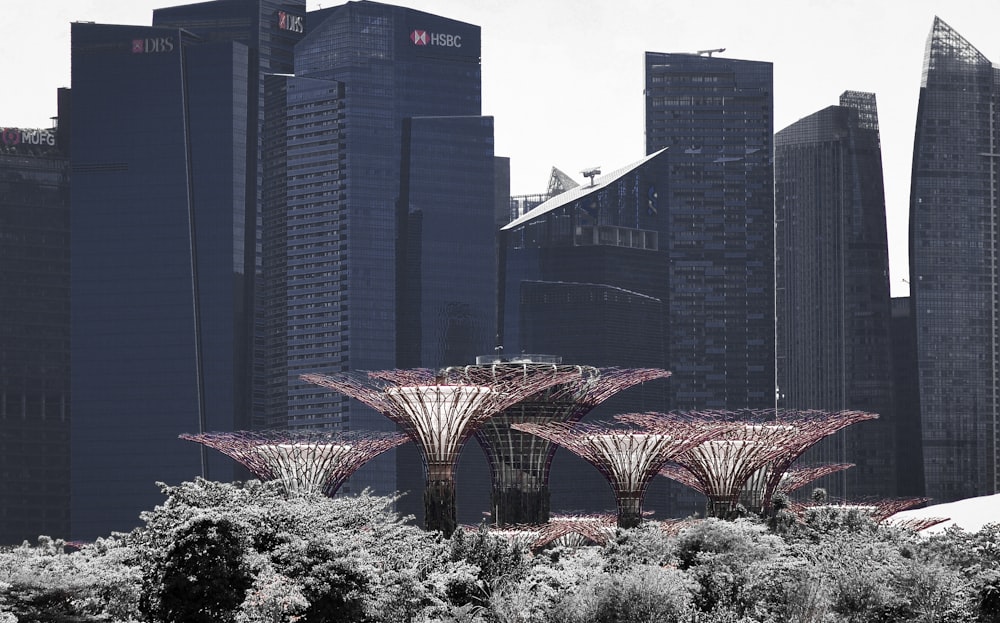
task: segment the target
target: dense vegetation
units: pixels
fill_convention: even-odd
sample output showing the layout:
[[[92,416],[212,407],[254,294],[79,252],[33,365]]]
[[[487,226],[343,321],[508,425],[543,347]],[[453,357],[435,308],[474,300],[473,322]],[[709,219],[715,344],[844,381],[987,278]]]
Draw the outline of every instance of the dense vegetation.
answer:
[[[0,622],[169,622],[173,623],[370,622],[622,623],[879,622],[911,621],[1000,623],[1000,525],[994,524],[973,535],[957,530],[931,537],[875,524],[860,515],[827,510],[810,515],[803,524],[783,515],[768,521],[706,519],[670,537],[654,523],[619,533],[608,546],[548,550],[535,555],[484,530],[457,533],[448,540],[411,526],[391,511],[394,499],[367,495],[350,498],[307,497],[286,499],[274,484],[254,482],[238,485],[201,481],[163,488],[167,502],[144,515],[144,527],[74,549],[48,538],[0,553]]]

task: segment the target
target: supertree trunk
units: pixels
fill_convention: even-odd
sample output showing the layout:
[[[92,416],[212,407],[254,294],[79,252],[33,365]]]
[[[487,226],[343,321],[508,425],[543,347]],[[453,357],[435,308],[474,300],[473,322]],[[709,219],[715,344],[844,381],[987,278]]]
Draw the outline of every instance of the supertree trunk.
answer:
[[[446,537],[450,537],[457,528],[456,493],[453,465],[430,465],[427,469],[427,477],[424,493],[425,521],[425,529],[431,531],[439,531]]]
[[[642,522],[642,496],[633,494],[624,493],[618,495],[618,526],[623,529],[628,529],[640,526]]]
[[[493,511],[493,517],[495,525],[542,524],[548,521],[550,517],[550,493],[548,485],[541,484],[530,487],[504,486],[494,486],[491,491],[491,499]]]

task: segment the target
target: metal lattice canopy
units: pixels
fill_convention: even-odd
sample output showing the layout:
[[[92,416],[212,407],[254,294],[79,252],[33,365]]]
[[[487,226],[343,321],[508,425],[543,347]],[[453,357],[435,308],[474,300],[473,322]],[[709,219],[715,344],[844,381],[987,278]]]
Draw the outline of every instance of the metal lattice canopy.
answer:
[[[475,434],[489,461],[494,488],[532,488],[548,484],[550,465],[558,445],[544,438],[514,429],[512,425],[521,423],[544,424],[556,422],[570,423],[579,421],[595,408],[613,396],[631,387],[651,380],[670,377],[670,371],[650,368],[597,368],[589,366],[559,365],[572,375],[569,380],[527,397],[486,421]],[[500,365],[521,366],[539,364],[508,363]]]
[[[806,466],[794,466],[790,468],[785,472],[776,489],[776,492],[787,494],[799,489],[819,479],[837,472],[845,470],[855,466],[853,463],[836,463],[829,464]]]
[[[536,435],[566,448],[592,464],[606,477],[614,492],[619,510],[619,526],[634,527],[641,519],[641,506],[648,484],[668,460],[701,444],[712,433],[712,429],[677,421],[671,429],[663,428],[653,431],[635,428],[625,429],[580,423],[552,423],[543,425],[527,423],[514,424],[512,428]]]
[[[529,367],[511,367],[498,364],[447,368],[442,370],[418,369],[344,373],[336,375],[305,374],[301,378],[305,381],[329,388],[365,403],[395,422],[418,446],[431,478],[441,477],[451,473],[464,444],[484,422],[515,403],[552,386],[570,381],[574,373],[555,365],[536,365]]]
[[[346,480],[364,464],[376,456],[407,441],[407,437],[400,433],[369,432],[287,431],[239,431],[179,435],[182,439],[197,442],[217,450],[237,461],[262,480],[280,480],[287,495],[303,495],[313,493],[323,493],[332,497]]]
[[[531,547],[532,551],[537,551],[549,545],[559,545],[569,547],[577,547],[591,544],[604,545],[615,535],[619,518],[614,514],[600,514],[561,515],[552,517],[549,522],[537,527],[538,535]]]
[[[790,510],[803,521],[810,512],[814,512],[827,510],[841,513],[858,512],[866,515],[876,522],[882,522],[899,512],[910,509],[930,501],[932,498],[922,497],[915,497],[911,498],[871,499],[854,502],[838,501],[799,503],[791,503]]]
[[[334,375],[306,374],[302,380],[332,389],[362,402],[394,421],[415,443],[421,454],[425,472],[424,506],[426,528],[450,536],[457,527],[455,500],[454,470],[464,444],[486,420],[520,400],[555,385],[569,381],[572,375],[554,365],[510,368],[502,365],[477,365],[437,370],[419,369],[366,372],[357,371]]]
[[[794,461],[819,440],[853,423],[878,417],[874,414],[858,411],[780,410],[771,409],[759,410],[746,409],[733,411],[712,410],[616,416],[620,420],[654,430],[672,426],[677,421],[699,421],[714,427],[716,431],[708,441],[675,459],[661,471],[663,475],[695,489],[708,496],[713,514],[726,514],[734,510],[743,495],[757,511],[766,510]]]

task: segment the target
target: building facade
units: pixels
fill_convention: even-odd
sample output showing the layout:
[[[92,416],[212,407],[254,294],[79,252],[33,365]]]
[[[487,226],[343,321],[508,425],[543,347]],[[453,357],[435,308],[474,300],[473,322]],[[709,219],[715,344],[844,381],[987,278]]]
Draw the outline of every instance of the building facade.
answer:
[[[887,239],[881,154],[875,96],[871,93],[845,92],[838,106],[831,106],[802,119],[775,134],[776,323],[777,327],[776,368],[779,406],[796,409],[860,410],[879,414],[879,419],[854,425],[818,443],[801,459],[808,463],[852,463],[856,466],[816,482],[838,498],[885,497],[896,495],[896,455],[891,344],[891,317]]]
[[[773,72],[771,63],[692,54],[646,52],[645,59],[645,106],[646,154],[668,148],[667,180],[649,200],[665,218],[660,246],[670,257],[661,280],[666,287],[664,331],[671,377],[671,409],[728,408],[760,408],[774,405],[773,190]]]
[[[1000,76],[991,61],[941,19],[935,18],[927,43],[915,132],[910,204],[910,290],[913,319],[916,331],[926,495],[943,502],[998,492],[998,420],[1000,416],[1000,283],[998,220],[1000,201],[996,180],[1000,174],[1000,114],[994,105],[1000,92]]]
[[[11,545],[34,540],[41,534],[64,538],[69,532],[69,429],[70,423],[69,332],[69,176],[67,152],[68,118],[68,90],[60,90],[60,127],[46,129],[0,128],[0,474],[0,544]]]

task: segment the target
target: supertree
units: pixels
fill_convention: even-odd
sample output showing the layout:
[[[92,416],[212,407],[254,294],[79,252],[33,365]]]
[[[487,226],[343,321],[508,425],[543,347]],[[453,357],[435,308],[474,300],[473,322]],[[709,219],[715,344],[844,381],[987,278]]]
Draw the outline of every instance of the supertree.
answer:
[[[670,372],[659,369],[598,368],[587,366],[559,365],[559,369],[569,372],[571,376],[569,380],[527,397],[486,421],[476,432],[476,437],[489,461],[492,485],[491,494],[492,515],[496,524],[543,524],[549,519],[550,509],[549,478],[551,463],[558,446],[546,439],[514,429],[512,425],[521,423],[544,424],[555,422],[572,423],[580,420],[593,409],[618,393],[643,382],[670,377]],[[539,365],[534,363],[512,362],[497,364],[512,367]]]
[[[566,448],[592,464],[606,477],[614,492],[618,509],[618,523],[623,529],[638,526],[642,519],[642,501],[649,483],[668,460],[702,443],[712,432],[711,428],[678,422],[669,431],[665,429],[655,432],[633,428],[617,429],[606,426],[580,423],[552,423],[543,425],[528,423],[512,424],[513,428],[536,435]]]
[[[406,435],[399,433],[372,432],[278,431],[237,431],[179,435],[181,439],[193,441],[218,450],[241,464],[261,480],[280,480],[287,495],[301,495],[319,492],[332,497],[347,479],[363,465],[376,456],[407,441]]]
[[[860,422],[878,418],[878,414],[856,410],[842,410],[836,411],[779,409],[773,410],[747,411],[743,416],[757,420],[794,426],[799,433],[789,440],[784,452],[779,455],[768,465],[764,466],[759,475],[753,479],[755,486],[748,493],[754,509],[762,513],[770,512],[774,494],[784,489],[788,490],[783,484],[787,473],[795,462],[808,450],[821,440],[847,427]],[[800,487],[821,477],[840,470],[831,468],[828,473],[819,473],[812,479],[801,482]],[[807,477],[809,473],[803,473],[800,477]],[[845,465],[842,469],[846,469],[852,465]]]
[[[700,421],[716,427],[716,432],[708,441],[675,459],[660,473],[702,492],[709,498],[709,514],[725,517],[735,512],[741,500],[751,510],[762,514],[770,511],[774,494],[780,490],[794,461],[821,439],[853,423],[878,417],[874,414],[858,411],[779,410],[771,409],[761,410],[745,409],[735,411],[715,410],[663,413],[629,414],[616,417],[622,421],[638,425],[649,430],[667,430],[677,421]],[[849,466],[843,463],[799,474],[800,486],[807,483],[800,480],[814,474],[816,478]],[[795,481],[785,481],[791,486]]]
[[[884,522],[895,514],[929,502],[932,498],[920,497],[912,497],[910,498],[895,498],[862,500],[853,502],[847,501],[829,501],[825,500],[803,503],[791,503],[790,509],[800,520],[804,520],[810,512],[823,511],[830,511],[842,514],[854,512],[864,515],[876,522]]]
[[[708,498],[707,514],[725,518],[736,512],[745,485],[755,473],[777,459],[797,432],[794,426],[748,421],[731,412],[718,411],[628,414],[616,416],[618,420],[641,426],[651,432],[670,431],[681,422],[700,422],[709,432],[700,443],[674,456],[662,466],[660,473],[695,488]]]
[[[897,527],[918,532],[922,531],[946,522],[951,519],[947,517],[911,517],[906,518],[889,518],[884,522],[888,524]]]
[[[553,516],[547,523],[537,527],[538,534],[531,546],[532,552],[537,552],[552,544],[570,547],[578,547],[592,544],[604,545],[615,535],[618,524],[618,515],[610,513],[602,514],[573,514]]]
[[[425,527],[451,536],[457,525],[455,499],[455,466],[464,444],[487,419],[520,400],[569,379],[571,374],[554,366],[511,367],[499,366],[466,366],[439,370],[421,369],[347,372],[335,375],[308,374],[300,376],[302,380],[332,389],[366,404],[395,422],[415,443],[421,454],[425,475]]]

